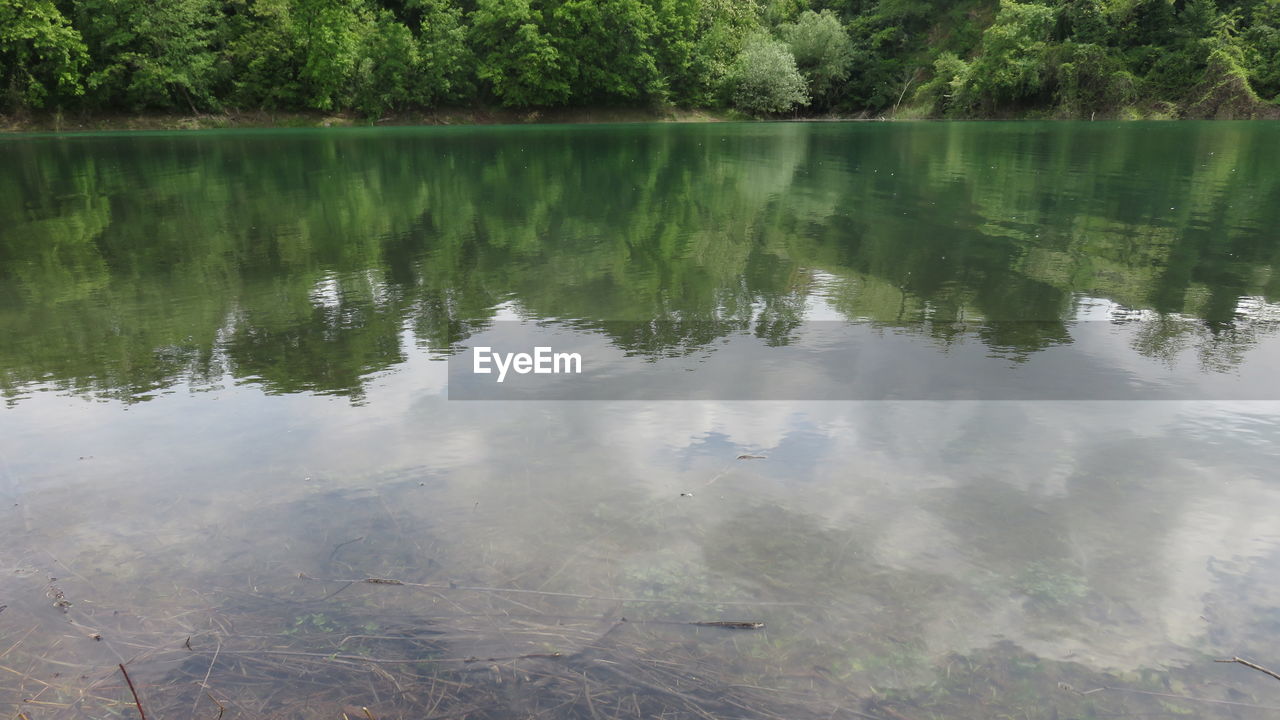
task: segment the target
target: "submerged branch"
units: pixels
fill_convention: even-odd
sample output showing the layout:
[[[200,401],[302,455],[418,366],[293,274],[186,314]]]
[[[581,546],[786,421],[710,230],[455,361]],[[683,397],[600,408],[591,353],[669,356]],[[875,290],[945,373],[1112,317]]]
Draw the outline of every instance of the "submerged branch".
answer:
[[[1085,696],[1104,691],[1121,692],[1210,704],[1268,710],[1280,710],[1280,706],[1268,706],[1234,701],[1205,698],[1178,694],[1118,687],[1103,686],[1085,691],[1075,691],[1081,695]]]
[[[297,577],[306,580],[330,583],[345,583],[344,588],[349,585],[358,583],[401,586],[433,590],[448,590],[531,595],[614,602],[655,603],[711,605],[772,606],[785,606],[829,609],[824,606],[809,603],[792,601],[704,600],[688,600],[684,599],[625,597],[558,592],[512,588],[506,588],[479,586],[463,586],[452,583],[446,584],[417,583],[388,578],[369,577],[361,579],[335,579],[315,578],[300,572]]]
[[[133,696],[137,709],[142,720],[146,720],[146,715],[141,704],[140,699],[132,681],[128,674],[126,668],[122,662],[118,666],[126,681]]]
[[[401,665],[409,665],[439,663],[452,663],[469,664],[479,662],[495,662],[537,658],[560,658],[565,656],[561,652],[533,653],[511,656],[482,658],[478,656],[446,658],[387,658],[338,653],[323,653],[267,649],[255,649],[253,650],[223,650],[222,654],[243,655],[269,655],[306,658],[315,658],[327,661],[348,664],[352,662],[361,663]]]
[[[1237,663],[1261,672],[1280,681],[1280,675],[1276,672],[1264,667],[1238,657],[1234,656],[1232,658],[1226,659],[1217,659],[1213,662],[1224,663]]]

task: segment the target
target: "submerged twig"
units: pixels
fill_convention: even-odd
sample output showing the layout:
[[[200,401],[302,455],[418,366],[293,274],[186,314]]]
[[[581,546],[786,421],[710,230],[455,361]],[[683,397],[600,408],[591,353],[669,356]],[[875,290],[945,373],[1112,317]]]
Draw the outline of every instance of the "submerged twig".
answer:
[[[340,543],[335,545],[328,558],[328,562],[332,563],[338,552],[344,547],[351,544],[362,541],[366,538],[363,535]]]
[[[209,698],[212,701],[218,706],[219,710],[217,720],[221,720],[225,712],[225,708],[222,703],[217,700],[213,695],[206,690],[206,694]]]
[[[1235,663],[1240,664],[1263,673],[1280,681],[1280,674],[1267,668],[1243,659],[1239,657],[1233,656],[1232,658],[1226,659],[1217,659],[1213,662],[1224,663]]]
[[[767,459],[767,456],[754,454],[740,454],[734,460],[727,463],[721,470],[705,483],[704,487],[712,485],[719,479],[730,472],[736,461],[745,460],[762,460]],[[687,496],[692,496],[692,493],[681,494]]]
[[[146,720],[146,715],[141,704],[140,699],[132,681],[128,674],[123,662],[118,665],[130,689],[135,701],[141,720]]]
[[[202,689],[208,693],[208,688],[207,683],[221,650],[221,641],[219,641],[206,673],[200,684]],[[193,704],[191,713],[193,717],[198,706],[198,695]],[[188,649],[190,649],[189,642],[188,637]]]
[[[789,606],[828,609],[824,606],[809,603],[789,601],[702,600],[689,600],[666,598],[650,598],[609,596],[522,589],[479,586],[465,586],[454,584],[433,584],[409,582],[391,578],[369,577],[361,579],[336,579],[314,578],[300,572],[297,576],[301,579],[329,583],[396,585],[424,589],[520,594],[615,602],[687,604],[712,605],[775,606]]]
[[[272,655],[305,658],[315,658],[343,664],[360,663],[402,665],[449,663],[469,664],[477,662],[494,662],[533,658],[558,658],[564,655],[558,652],[544,653],[534,653],[516,656],[481,658],[477,657],[431,658],[386,658],[340,653],[323,653],[267,649],[257,649],[255,650],[227,650],[223,654],[246,655]]]
[[[0,652],[0,658],[7,656],[11,651],[19,645],[33,632],[40,626],[34,624],[31,629],[27,631],[24,635],[2,652]]]
[[[1204,703],[1256,709],[1273,710],[1280,710],[1280,706],[1267,706],[1233,701],[1202,698],[1192,696],[1128,688],[1104,686],[1085,691],[1076,691],[1081,695],[1089,695],[1103,691],[1113,691],[1190,701]]]
[[[464,660],[465,663],[486,662],[503,662],[515,660],[541,658],[557,659],[565,656],[559,652],[550,652],[548,653],[531,653],[522,655],[503,657],[491,657],[487,658],[471,657]]]

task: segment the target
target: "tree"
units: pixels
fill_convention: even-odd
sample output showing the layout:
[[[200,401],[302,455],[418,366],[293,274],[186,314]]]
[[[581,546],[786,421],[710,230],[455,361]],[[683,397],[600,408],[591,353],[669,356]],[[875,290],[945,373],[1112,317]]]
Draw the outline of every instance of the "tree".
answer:
[[[696,39],[691,60],[691,74],[695,77],[699,87],[697,92],[689,94],[702,104],[717,104],[726,86],[726,79],[744,44],[746,38],[761,30],[762,8],[758,2],[738,0],[698,0],[696,28]]]
[[[967,82],[970,65],[952,52],[943,52],[934,62],[932,79],[920,86],[915,96],[917,101],[922,101],[931,112],[936,115],[955,114],[961,107],[956,100]]]
[[[656,27],[655,36],[657,40],[655,51],[657,68],[670,100],[681,105],[697,104],[705,93],[707,85],[703,77],[704,69],[697,56],[699,0],[654,0]]]
[[[572,93],[575,100],[643,99],[661,94],[663,87],[657,68],[654,52],[656,21],[654,10],[640,0],[565,0],[551,13],[551,33],[560,57],[564,58],[564,69],[572,84]]]
[[[416,41],[409,29],[395,19],[390,11],[384,10],[378,14],[376,22],[364,36],[355,70],[354,107],[368,117],[377,117],[387,110],[400,109],[420,99],[420,60]]]
[[[1259,93],[1275,102],[1280,102],[1280,2],[1261,3],[1255,7],[1249,29],[1244,32],[1244,44],[1254,86]]]
[[[570,84],[564,68],[565,61],[542,26],[542,11],[532,9],[529,0],[478,0],[475,11],[470,15],[472,45],[478,61],[477,76],[488,84],[495,96],[506,106],[554,105],[566,102],[571,97]]]
[[[210,107],[216,104],[212,92],[216,56],[212,48],[213,28],[220,17],[212,0],[78,0],[75,20],[84,37],[92,60],[87,75],[90,101],[101,108],[120,104],[133,110],[180,108],[196,111],[198,106]]]
[[[836,89],[848,77],[853,55],[853,43],[836,16],[829,10],[823,10],[820,14],[808,9],[793,23],[786,23],[779,27],[780,34],[791,50],[798,68],[807,81],[809,90],[813,97],[821,100],[824,106],[828,106]]]
[[[315,109],[328,110],[344,106],[348,99],[345,95],[355,69],[362,26],[368,21],[358,0],[292,0],[292,29],[300,54],[301,66],[299,75],[308,106]]]
[[[993,112],[1002,107],[1045,93],[1050,65],[1048,61],[1051,35],[1057,22],[1057,10],[1035,2],[1020,3],[1013,0],[1001,0],[1000,10],[995,21],[985,32],[982,39],[982,54],[974,62],[956,99],[960,107],[971,108],[980,105],[985,112]]]
[[[808,103],[805,81],[797,69],[795,59],[785,44],[761,33],[749,37],[729,72],[727,82],[731,92],[733,104],[740,109],[756,115],[786,112],[797,105]]]
[[[227,56],[232,89],[230,98],[233,103],[272,108],[305,107],[303,86],[299,76],[302,52],[294,32],[288,0],[256,0],[243,11],[233,15],[229,21]]]
[[[0,112],[55,106],[71,110],[214,110],[227,106],[381,114],[387,110],[454,103],[535,106],[674,103],[689,107],[736,105],[756,114],[804,103],[813,110],[864,113],[901,108],[907,115],[990,116],[1195,115],[1278,116],[1280,103],[1280,0],[717,0],[0,0]],[[785,53],[758,34],[772,28]],[[785,54],[804,82],[794,82]]]
[[[411,0],[410,6],[419,13],[418,37],[420,64],[420,101],[428,105],[450,100],[460,100],[474,93],[475,59],[467,42],[467,29],[463,22],[463,12],[448,0]]]
[[[43,107],[50,97],[60,100],[81,94],[83,90],[80,79],[81,69],[86,59],[86,49],[80,35],[68,22],[51,0],[0,0],[0,82],[4,83],[0,91],[0,108]]]

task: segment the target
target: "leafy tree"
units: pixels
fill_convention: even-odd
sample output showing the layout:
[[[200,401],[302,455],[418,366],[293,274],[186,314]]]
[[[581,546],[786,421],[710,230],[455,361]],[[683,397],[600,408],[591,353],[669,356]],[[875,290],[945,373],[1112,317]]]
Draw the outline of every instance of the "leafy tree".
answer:
[[[1098,45],[1068,42],[1061,45],[1055,53],[1056,57],[1055,85],[1059,112],[1068,117],[1082,117],[1135,102],[1138,79],[1125,68],[1120,58]]]
[[[746,38],[761,30],[762,9],[758,3],[747,0],[699,0],[699,10],[697,24],[697,34],[692,63],[701,88],[699,102],[706,104],[717,103],[717,97],[725,86],[725,80],[743,47]]]
[[[303,84],[300,77],[302,50],[293,31],[289,0],[256,0],[232,16],[227,58],[230,68],[232,90],[230,94],[232,103],[271,108],[305,107]]]
[[[833,93],[848,76],[853,56],[853,44],[837,17],[829,10],[823,10],[820,14],[807,9],[794,23],[783,24],[779,28],[780,34],[791,50],[797,66],[808,82],[809,89],[815,99],[821,99],[824,106],[829,105]]]
[[[699,0],[654,0],[655,24],[655,58],[662,85],[671,101],[684,105],[689,105],[701,103],[708,87],[704,77],[705,68],[698,55],[698,18]]]
[[[542,26],[542,12],[532,8],[529,0],[478,0],[476,8],[470,17],[472,46],[477,57],[477,76],[488,84],[495,96],[506,106],[554,105],[566,102],[571,96],[569,77],[565,70],[566,62]]]
[[[874,15],[856,17],[849,28],[854,45],[850,69],[851,78],[844,88],[843,105],[859,108],[880,109],[891,105],[899,94],[904,75],[910,76],[914,69],[909,57],[911,32],[897,22]]]
[[[994,23],[985,31],[982,41],[982,53],[970,69],[956,100],[961,107],[992,112],[1043,93],[1050,66],[1048,62],[1051,36],[1057,21],[1057,10],[1035,2],[1022,3],[1015,0],[1001,0],[1000,10]]]
[[[420,101],[430,106],[443,101],[461,100],[474,93],[475,59],[467,42],[467,29],[463,22],[463,12],[448,0],[411,0],[410,7],[418,13],[418,53],[420,62],[419,89]]]
[[[797,105],[808,103],[805,81],[797,69],[795,59],[786,45],[762,33],[749,38],[730,70],[727,80],[735,107],[747,112],[759,115],[785,112]]]
[[[1107,9],[1101,0],[1064,0],[1059,21],[1063,24],[1063,35],[1078,43],[1105,46],[1111,43],[1114,37],[1112,25],[1108,22]]]
[[[565,0],[551,12],[550,31],[571,83],[574,101],[648,98],[661,94],[663,87],[658,72],[654,50],[656,19],[653,9],[640,0]]]
[[[388,110],[400,109],[419,99],[420,75],[421,64],[417,42],[408,28],[396,20],[391,11],[383,10],[378,15],[377,19],[363,39],[355,71],[354,107],[368,117],[376,117]]]
[[[1250,26],[1241,33],[1245,58],[1250,71],[1250,77],[1257,91],[1274,102],[1280,102],[1280,2],[1264,2],[1255,6],[1251,19]]]
[[[762,10],[762,15],[765,23],[772,26],[779,26],[793,21],[804,12],[809,11],[810,0],[765,0]]]
[[[1238,31],[1240,15],[1236,9],[1213,18],[1213,34],[1197,42],[1199,46],[1206,55],[1203,79],[1199,86],[1193,90],[1193,101],[1187,110],[1195,115],[1231,118],[1240,117],[1251,117],[1261,101],[1253,87],[1246,66],[1248,62],[1248,52],[1242,44]]]
[[[1165,18],[1165,28],[1149,31],[1150,40],[1137,51],[1137,67],[1149,90],[1166,97],[1183,96],[1197,80],[1205,68],[1208,58],[1208,49],[1200,40],[1212,35],[1218,11],[1212,2],[1191,0],[1181,6],[1181,10],[1174,14],[1174,9],[1162,10],[1152,8],[1144,14]]]
[[[935,115],[949,115],[958,113],[962,107],[955,101],[967,83],[970,70],[969,64],[951,52],[943,52],[934,62],[933,77],[916,91],[916,99],[926,105]]]
[[[217,104],[212,92],[216,58],[213,46],[214,27],[219,19],[217,7],[212,0],[78,0],[75,20],[86,42],[91,59],[86,78],[91,103],[101,107],[121,105],[131,109],[210,108]]]
[[[686,106],[737,106],[765,115],[782,106],[861,113],[904,109],[915,115],[977,116],[1047,114],[1070,117],[1147,112],[1193,116],[1280,116],[1280,25],[1279,0],[644,0],[0,0],[0,110],[23,110],[55,105],[66,110],[212,110],[229,105],[293,110],[356,111],[371,117],[392,110],[452,103],[499,103],[509,107],[671,102]],[[772,29],[804,81],[798,87],[778,49],[757,36]]]
[[[328,110],[343,106],[346,102],[345,91],[349,86],[355,69],[363,24],[369,22],[357,0],[292,0],[291,12],[292,32],[300,52],[301,67],[298,74],[308,106],[315,109]]]
[[[0,82],[4,83],[0,91],[0,108],[43,107],[48,99],[63,100],[82,93],[81,68],[86,58],[86,50],[79,33],[73,28],[51,0],[0,0]]]

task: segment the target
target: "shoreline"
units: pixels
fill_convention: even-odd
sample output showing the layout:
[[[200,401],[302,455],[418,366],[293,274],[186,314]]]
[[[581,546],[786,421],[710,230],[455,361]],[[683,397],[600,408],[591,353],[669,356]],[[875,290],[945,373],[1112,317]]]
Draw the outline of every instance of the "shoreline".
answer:
[[[330,113],[306,111],[275,112],[258,110],[192,114],[160,113],[46,114],[21,116],[0,114],[0,134],[132,131],[182,131],[191,130],[368,127],[516,125],[551,124],[654,122],[690,123],[733,121],[740,118],[729,112],[700,109],[588,108],[521,109],[497,108],[473,109],[460,108],[395,113],[373,120],[350,113]]]
[[[760,120],[730,110],[663,108],[584,108],[513,109],[509,108],[457,108],[399,112],[373,120],[352,113],[308,111],[277,112],[261,110],[190,114],[164,113],[136,113],[0,115],[0,135],[114,132],[156,132],[241,129],[291,129],[355,127],[442,127],[503,125],[651,123],[706,123]],[[1181,117],[1172,114],[1146,113],[1111,115],[1099,118],[999,117],[953,119],[906,116],[870,116],[864,113],[846,116],[818,115],[771,118],[776,122],[916,122],[920,121],[1003,122],[1020,120],[1074,122],[1109,121],[1129,122],[1141,120],[1167,122],[1187,120],[1280,120],[1280,110],[1243,117]]]

